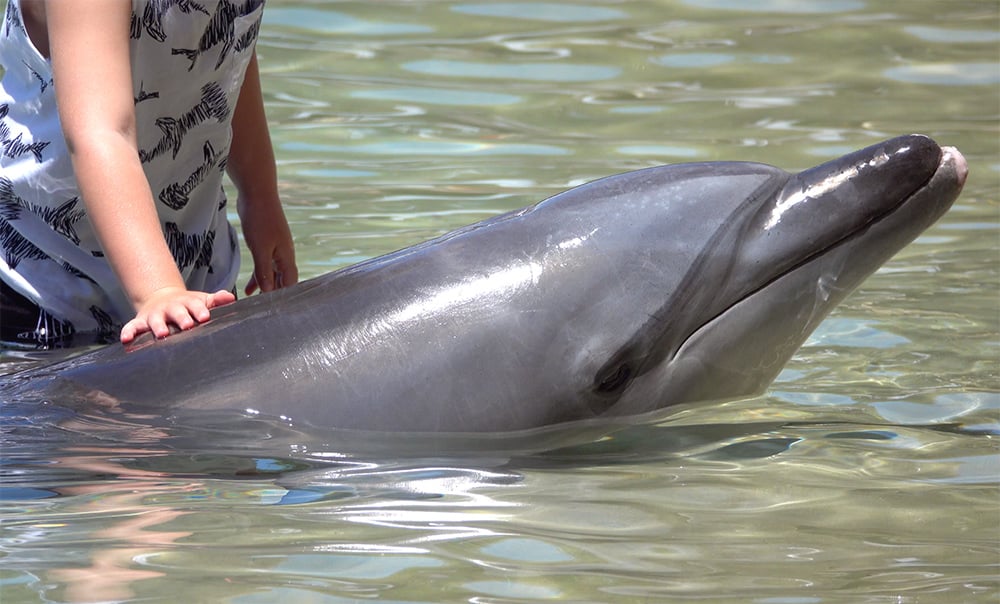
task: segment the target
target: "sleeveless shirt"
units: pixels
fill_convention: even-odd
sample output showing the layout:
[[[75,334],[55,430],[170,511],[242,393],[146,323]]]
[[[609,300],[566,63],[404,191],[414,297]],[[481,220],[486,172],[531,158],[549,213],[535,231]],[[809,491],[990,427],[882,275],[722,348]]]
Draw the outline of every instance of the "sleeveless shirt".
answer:
[[[231,121],[247,65],[253,55],[263,9],[263,0],[133,0],[130,28],[130,54],[139,157],[151,189],[167,244],[189,289],[202,291],[233,290],[239,270],[237,236],[227,219],[226,198],[221,186],[231,139]],[[0,203],[0,279],[59,321],[64,332],[100,332],[112,335],[135,314],[95,235],[82,201],[58,118],[51,65],[30,42],[21,18],[19,0],[8,0],[0,33]]]

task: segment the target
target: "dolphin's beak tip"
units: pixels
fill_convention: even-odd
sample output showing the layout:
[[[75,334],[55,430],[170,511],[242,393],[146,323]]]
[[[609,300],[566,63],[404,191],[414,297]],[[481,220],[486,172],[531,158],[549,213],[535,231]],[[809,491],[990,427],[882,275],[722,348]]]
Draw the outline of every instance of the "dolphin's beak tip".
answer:
[[[953,166],[959,186],[964,186],[968,175],[968,164],[962,153],[955,147],[948,146],[942,148],[942,154],[941,165],[949,164]]]
[[[953,178],[959,189],[963,188],[968,175],[968,164],[962,153],[954,146],[941,146],[932,138],[922,134],[915,133],[891,139],[890,144],[894,144],[896,149],[903,151],[908,155],[915,158],[923,158],[918,161],[927,168],[932,168],[935,173],[943,169],[949,173],[949,178]]]

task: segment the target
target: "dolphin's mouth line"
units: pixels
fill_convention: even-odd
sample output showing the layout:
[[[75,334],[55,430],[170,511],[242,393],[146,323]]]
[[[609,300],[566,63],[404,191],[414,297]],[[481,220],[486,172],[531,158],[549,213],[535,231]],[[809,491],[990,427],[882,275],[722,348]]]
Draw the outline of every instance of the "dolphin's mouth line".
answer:
[[[931,175],[908,195],[904,197],[897,203],[883,212],[875,215],[868,221],[852,230],[837,240],[809,254],[794,264],[763,282],[728,305],[689,333],[670,354],[671,362],[691,339],[738,305],[765,290],[773,284],[798,270],[838,247],[853,240],[884,220],[897,212],[913,199],[927,189],[934,179],[940,175],[952,156],[948,151],[942,149],[937,167]]]
[[[856,238],[899,210],[909,201],[926,189],[942,171],[950,157],[940,149],[937,167],[924,181],[886,210],[874,215],[837,239],[813,251],[794,263],[763,280],[756,286],[743,292],[707,319],[698,323],[691,330],[678,330],[677,339],[659,338],[657,343],[650,343],[645,346],[637,346],[634,341],[623,347],[607,361],[598,372],[593,387],[599,393],[605,391],[615,399],[624,391],[622,387],[662,362],[673,363],[689,342],[731,310],[791,274],[801,269],[832,250]],[[689,299],[681,301],[674,299],[665,306],[675,303],[690,306],[711,304],[711,299]],[[659,311],[650,316],[650,321],[661,324],[672,320]],[[741,250],[736,249],[732,255],[733,260],[726,272],[731,273]],[[755,195],[765,195],[774,190],[765,184]],[[697,270],[690,270],[684,279],[698,279]],[[653,352],[639,356],[634,353],[644,348]],[[608,388],[605,383],[610,379],[615,381],[615,388]],[[607,409],[612,405],[608,399],[600,404]],[[701,259],[693,263],[694,268],[701,265]],[[677,290],[684,290],[683,279]],[[661,325],[659,332],[668,332]],[[621,385],[617,381],[620,374]],[[732,228],[741,228],[735,224]]]

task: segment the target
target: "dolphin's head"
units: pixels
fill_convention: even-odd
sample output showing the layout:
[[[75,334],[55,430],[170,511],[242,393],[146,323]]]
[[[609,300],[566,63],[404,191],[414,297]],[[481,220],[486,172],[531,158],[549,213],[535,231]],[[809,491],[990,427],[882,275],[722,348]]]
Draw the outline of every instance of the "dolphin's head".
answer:
[[[696,212],[689,210],[676,218],[691,221],[692,239],[686,247],[688,267],[658,310],[634,324],[636,328],[597,364],[588,396],[593,411],[617,416],[638,414],[679,403],[750,396],[764,389],[823,318],[861,282],[939,218],[958,196],[967,175],[966,161],[955,148],[942,148],[926,136],[912,135],[889,140],[794,175],[757,164],[731,164],[733,174],[759,174],[759,187],[738,199],[706,191]],[[664,188],[671,194],[697,198],[702,184],[692,177]],[[687,168],[692,176],[697,174],[696,166]]]

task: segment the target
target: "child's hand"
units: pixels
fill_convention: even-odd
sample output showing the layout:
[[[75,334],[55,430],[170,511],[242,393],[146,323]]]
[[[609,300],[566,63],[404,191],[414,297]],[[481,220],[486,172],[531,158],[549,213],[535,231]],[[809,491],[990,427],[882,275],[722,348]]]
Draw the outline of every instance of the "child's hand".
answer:
[[[255,256],[255,266],[254,273],[250,278],[244,290],[246,295],[250,295],[258,289],[263,293],[292,285],[298,282],[297,269],[293,253],[290,248],[275,248],[272,253],[270,263],[266,252],[261,254],[262,258],[259,263]]]
[[[245,237],[254,262],[254,271],[244,290],[246,295],[250,295],[258,289],[262,292],[267,292],[296,284],[298,280],[298,275],[292,239],[283,215],[279,214],[280,224],[271,223],[272,227],[256,233],[251,229],[244,229]]]
[[[232,303],[236,299],[232,293],[224,290],[211,293],[192,291],[176,287],[167,287],[157,291],[138,308],[136,316],[123,327],[120,337],[122,343],[127,344],[143,333],[151,331],[156,338],[163,338],[170,335],[170,324],[184,331],[210,319],[210,309]]]
[[[299,281],[292,236],[280,204],[276,197],[250,201],[246,196],[241,195],[238,200],[244,237],[254,262],[254,271],[245,288],[246,295],[250,295],[255,291],[267,292],[293,285]]]

